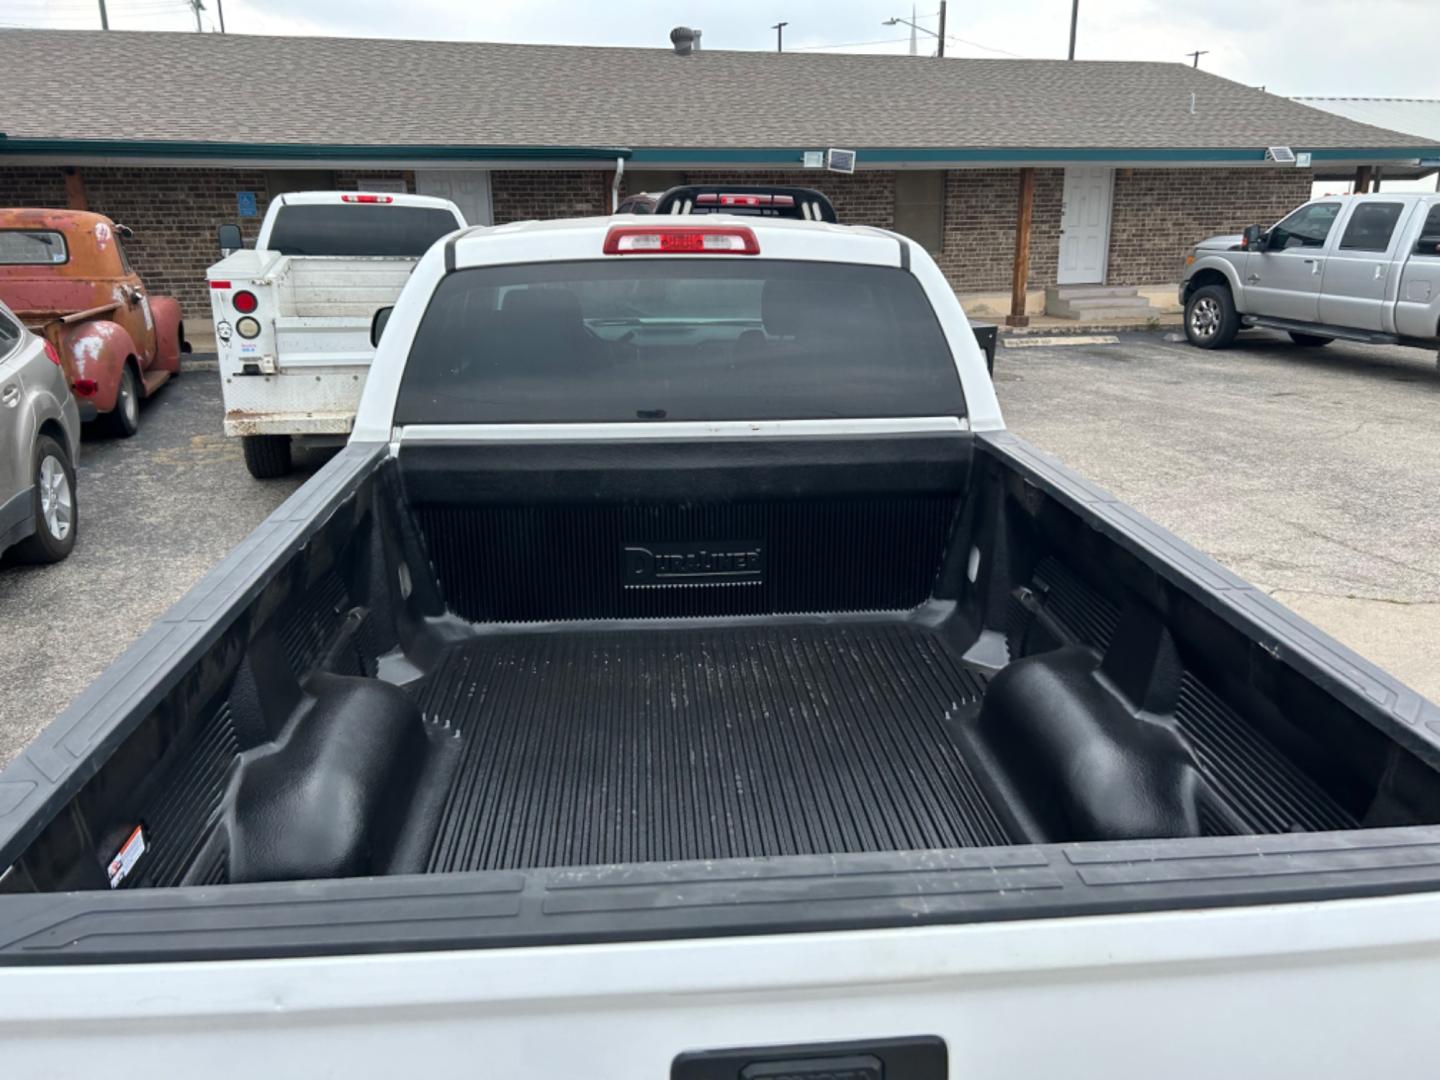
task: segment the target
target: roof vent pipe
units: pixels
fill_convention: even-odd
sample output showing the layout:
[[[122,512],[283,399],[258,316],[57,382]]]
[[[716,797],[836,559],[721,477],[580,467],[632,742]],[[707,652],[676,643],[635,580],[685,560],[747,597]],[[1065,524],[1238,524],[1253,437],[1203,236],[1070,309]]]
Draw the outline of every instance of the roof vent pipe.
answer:
[[[688,55],[693,51],[700,51],[702,31],[682,26],[674,28],[669,35],[676,55]]]

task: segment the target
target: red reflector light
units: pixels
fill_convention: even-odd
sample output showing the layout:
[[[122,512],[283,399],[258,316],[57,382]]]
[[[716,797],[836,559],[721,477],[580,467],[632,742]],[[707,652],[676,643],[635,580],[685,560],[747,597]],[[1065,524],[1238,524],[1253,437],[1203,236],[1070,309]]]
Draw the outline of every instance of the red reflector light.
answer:
[[[725,206],[756,207],[770,204],[772,196],[756,194],[720,194],[719,199],[720,205]]]
[[[623,226],[610,229],[606,237],[602,253],[609,255],[702,254],[724,254],[755,255],[761,253],[758,242],[751,228],[736,226],[669,226],[665,227]]]
[[[695,200],[697,205],[715,205],[718,201],[718,196],[713,193],[703,193],[698,195]]]
[[[393,196],[387,195],[366,194],[342,195],[342,201],[348,203],[388,204],[393,203]]]
[[[48,359],[57,366],[62,366],[61,358],[58,352],[52,343],[47,340],[43,344],[44,351]]]
[[[209,282],[209,287],[214,290],[227,290],[232,287],[231,282],[227,280],[213,280]]]
[[[98,391],[98,384],[95,380],[86,378],[74,380],[73,387],[76,394],[80,396],[92,396]]]
[[[246,315],[253,312],[258,308],[258,298],[250,291],[243,290],[235,293],[231,300],[236,311]]]

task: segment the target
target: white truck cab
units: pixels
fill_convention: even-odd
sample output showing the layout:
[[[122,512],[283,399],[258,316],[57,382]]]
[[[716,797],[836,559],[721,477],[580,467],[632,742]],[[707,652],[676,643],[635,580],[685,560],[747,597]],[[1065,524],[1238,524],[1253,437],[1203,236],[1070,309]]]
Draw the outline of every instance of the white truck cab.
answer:
[[[271,201],[254,249],[232,251],[207,271],[225,404],[225,433],[243,439],[247,466],[257,479],[282,475],[290,470],[292,439],[343,441],[349,433],[374,352],[369,333],[375,311],[395,302],[419,257],[439,238],[467,224],[456,205],[445,199],[407,194],[323,191],[286,194]]]

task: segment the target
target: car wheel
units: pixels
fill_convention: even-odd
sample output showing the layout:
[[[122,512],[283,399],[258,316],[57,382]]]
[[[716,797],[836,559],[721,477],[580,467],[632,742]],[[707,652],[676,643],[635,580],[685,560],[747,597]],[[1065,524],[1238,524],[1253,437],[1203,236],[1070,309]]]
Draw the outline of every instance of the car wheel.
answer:
[[[14,549],[22,561],[37,563],[53,563],[65,559],[74,547],[78,524],[78,509],[75,492],[75,474],[67,453],[58,440],[43,434],[37,441],[33,476],[34,532]]]
[[[1188,299],[1185,306],[1185,332],[1190,343],[1198,348],[1211,349],[1225,348],[1232,343],[1239,329],[1239,316],[1229,289],[1223,285],[1209,285],[1197,289]]]
[[[105,418],[106,429],[113,435],[127,439],[137,433],[139,425],[139,392],[138,383],[132,365],[126,364],[122,370],[119,388],[114,408]]]
[[[1333,341],[1332,337],[1295,332],[1289,332],[1289,336],[1295,345],[1309,348],[1326,346]]]
[[[289,436],[272,435],[244,436],[242,442],[245,463],[252,476],[258,479],[278,478],[289,473],[292,468],[291,441]]]

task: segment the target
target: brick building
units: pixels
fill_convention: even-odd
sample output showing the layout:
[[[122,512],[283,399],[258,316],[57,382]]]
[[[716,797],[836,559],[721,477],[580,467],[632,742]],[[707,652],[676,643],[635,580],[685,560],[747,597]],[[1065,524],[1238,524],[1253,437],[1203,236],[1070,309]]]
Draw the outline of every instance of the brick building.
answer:
[[[1202,236],[1276,219],[1309,197],[1312,168],[1367,171],[1377,165],[1422,170],[1440,151],[1426,140],[1353,121],[1177,64],[808,55],[374,40],[112,32],[0,31],[0,205],[72,205],[100,211],[136,230],[128,253],[154,289],[178,295],[194,324],[208,312],[203,273],[216,254],[215,226],[234,220],[252,238],[271,196],[312,188],[405,190],[448,195],[478,223],[606,213],[618,194],[688,182],[781,182],[816,187],[832,197],[842,221],[898,229],[929,248],[958,292],[1010,292],[1024,269],[1017,297],[1048,285],[1161,285],[1175,281],[1186,246]],[[853,176],[806,167],[806,154],[832,146],[859,152]],[[1266,159],[1272,146],[1291,147],[1302,165]],[[64,78],[34,78],[35,71],[64,71]]]

